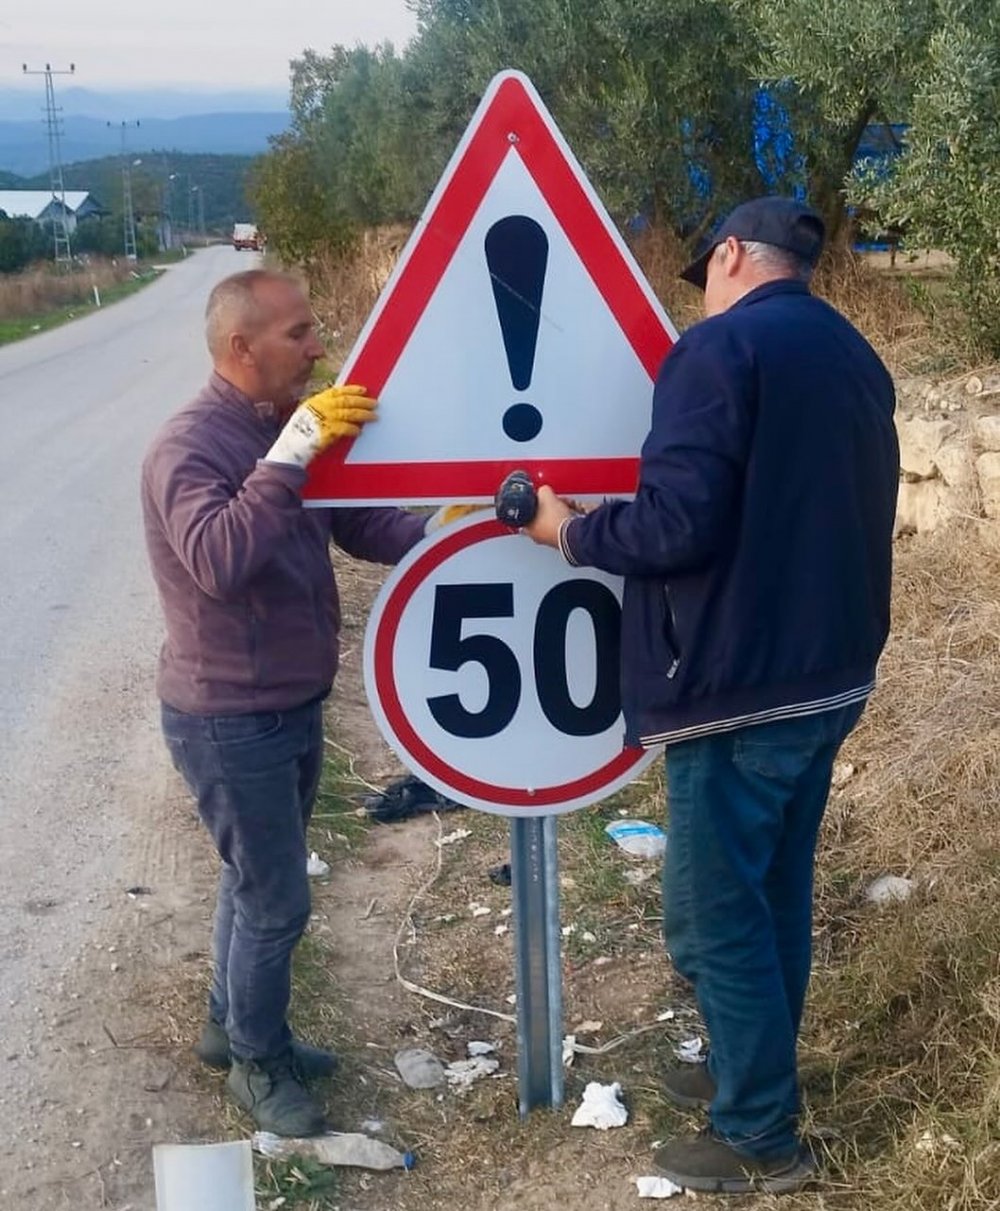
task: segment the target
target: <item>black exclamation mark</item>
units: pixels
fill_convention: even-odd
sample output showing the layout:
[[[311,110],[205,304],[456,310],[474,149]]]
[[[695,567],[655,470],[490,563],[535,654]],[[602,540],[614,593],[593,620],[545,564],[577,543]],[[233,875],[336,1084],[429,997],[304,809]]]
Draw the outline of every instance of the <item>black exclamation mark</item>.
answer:
[[[493,224],[485,237],[485,251],[512,384],[517,391],[526,391],[531,383],[541,311],[541,303],[547,262],[548,242],[544,230],[537,222],[527,216],[509,216]],[[519,402],[509,407],[503,415],[502,427],[507,437],[520,442],[530,441],[540,432],[543,421],[541,412],[529,402]]]

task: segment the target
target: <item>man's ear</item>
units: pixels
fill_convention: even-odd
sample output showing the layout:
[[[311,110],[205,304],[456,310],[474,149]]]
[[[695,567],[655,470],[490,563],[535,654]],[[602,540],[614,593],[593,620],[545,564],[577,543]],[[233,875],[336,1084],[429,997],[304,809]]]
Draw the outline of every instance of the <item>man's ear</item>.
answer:
[[[239,332],[233,332],[229,338],[229,347],[231,355],[240,364],[246,366],[252,364],[254,360],[253,353],[245,336]]]
[[[724,271],[728,277],[734,276],[739,270],[746,254],[740,242],[734,236],[728,236],[724,244],[725,252],[723,267]]]

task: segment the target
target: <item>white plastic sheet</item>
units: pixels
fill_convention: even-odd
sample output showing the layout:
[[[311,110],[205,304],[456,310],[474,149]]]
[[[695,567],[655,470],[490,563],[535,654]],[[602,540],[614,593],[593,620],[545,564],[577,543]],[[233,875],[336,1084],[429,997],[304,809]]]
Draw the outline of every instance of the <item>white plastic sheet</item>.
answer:
[[[248,1139],[223,1143],[190,1145],[170,1144],[154,1146],[153,1156],[157,1211],[255,1211],[253,1167],[251,1146]]]

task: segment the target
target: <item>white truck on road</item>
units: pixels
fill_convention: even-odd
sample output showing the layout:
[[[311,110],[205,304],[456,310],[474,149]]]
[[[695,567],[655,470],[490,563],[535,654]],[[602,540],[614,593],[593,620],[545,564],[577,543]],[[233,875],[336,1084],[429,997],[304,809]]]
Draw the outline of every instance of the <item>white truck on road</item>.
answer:
[[[263,240],[256,225],[248,223],[236,223],[233,228],[232,239],[233,248],[238,251],[247,250],[260,251],[263,246]]]

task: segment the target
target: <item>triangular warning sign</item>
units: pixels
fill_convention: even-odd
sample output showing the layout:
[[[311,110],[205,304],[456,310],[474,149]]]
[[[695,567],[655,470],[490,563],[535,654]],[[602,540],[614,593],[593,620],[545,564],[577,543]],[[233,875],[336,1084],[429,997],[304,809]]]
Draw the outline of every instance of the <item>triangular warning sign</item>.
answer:
[[[489,502],[505,474],[519,466],[566,496],[628,494],[635,490],[640,444],[648,431],[653,379],[677,334],[530,81],[515,71],[494,77],[341,373],[340,380],[361,383],[380,398],[379,421],[313,463],[305,496],[313,504]]]

